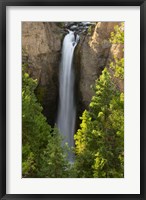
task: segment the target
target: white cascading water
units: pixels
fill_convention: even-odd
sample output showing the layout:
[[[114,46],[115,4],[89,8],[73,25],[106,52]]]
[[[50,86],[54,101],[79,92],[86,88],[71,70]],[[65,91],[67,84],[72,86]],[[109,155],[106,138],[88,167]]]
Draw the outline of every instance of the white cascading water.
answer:
[[[74,50],[77,44],[79,39],[78,35],[75,36],[74,32],[70,31],[69,32],[65,37],[63,42],[62,55],[59,76],[59,104],[57,120],[57,125],[64,139],[64,144],[68,143],[69,148],[70,147],[74,146],[74,136],[75,126],[76,110],[74,96],[74,79],[75,81],[74,75],[74,71],[72,67]],[[73,155],[71,152],[69,155],[69,160],[73,162]]]

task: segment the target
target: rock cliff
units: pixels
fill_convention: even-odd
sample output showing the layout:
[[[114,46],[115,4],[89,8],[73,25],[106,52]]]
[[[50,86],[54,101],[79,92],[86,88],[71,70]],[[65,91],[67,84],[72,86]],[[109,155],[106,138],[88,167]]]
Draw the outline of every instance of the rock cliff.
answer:
[[[34,78],[38,80],[38,85],[36,90],[36,94],[44,109],[44,113],[47,118],[49,123],[53,125],[55,121],[57,111],[58,99],[58,91],[59,65],[61,57],[61,50],[62,42],[64,35],[64,27],[65,27],[63,23],[35,22],[22,22],[22,47],[25,53],[23,56],[23,60],[27,60],[29,64],[28,73]],[[77,33],[80,33],[80,41],[76,48],[74,58],[74,64],[76,75],[76,90],[75,88],[77,103],[78,117],[86,107],[87,109],[93,94],[94,94],[92,88],[91,90],[91,85],[94,85],[95,81],[100,75],[104,67],[109,67],[109,63],[114,60],[115,55],[119,59],[123,57],[123,44],[111,44],[109,41],[111,33],[114,29],[115,25],[120,25],[120,22],[98,22],[94,23],[87,29],[88,24],[67,24],[67,26],[72,26],[76,30],[77,28]],[[123,82],[117,82],[118,87],[123,91]],[[84,26],[86,27],[84,32]]]
[[[117,25],[121,26],[121,22],[99,22],[95,24],[97,25],[93,25],[90,32],[89,33],[85,35],[81,35],[79,44],[77,47],[75,54],[76,71],[79,71],[79,73],[76,73],[78,85],[78,91],[77,96],[78,94],[78,108],[79,116],[85,108],[88,108],[88,106],[94,93],[92,89],[91,90],[91,86],[95,84],[95,80],[99,77],[102,71],[105,67],[109,67],[110,62],[113,61],[115,56],[119,59],[123,57],[123,45],[121,44],[111,44],[109,40],[111,35],[111,32],[114,32],[114,27]],[[123,82],[117,82],[118,86],[123,90]]]
[[[63,37],[63,33],[58,23],[36,22],[22,22],[22,47],[24,50],[26,56],[25,57],[29,64],[28,68],[28,72],[30,76],[38,80],[38,86],[36,90],[36,94],[39,100],[43,107],[44,112],[50,124],[53,124],[55,120],[55,115],[57,111],[57,107],[58,103],[57,101],[58,93],[58,79],[59,65],[61,54],[61,45]]]

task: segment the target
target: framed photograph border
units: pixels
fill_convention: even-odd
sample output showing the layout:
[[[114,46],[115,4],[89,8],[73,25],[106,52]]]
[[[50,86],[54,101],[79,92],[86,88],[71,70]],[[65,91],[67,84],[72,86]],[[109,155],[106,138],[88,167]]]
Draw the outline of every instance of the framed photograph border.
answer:
[[[93,198],[106,200],[107,199],[114,198],[118,200],[129,199],[146,200],[146,189],[145,191],[146,183],[145,185],[146,177],[146,117],[146,68],[145,70],[146,64],[146,58],[145,60],[146,52],[146,0],[45,0],[41,1],[33,0],[27,1],[29,0],[14,0],[4,1],[0,0],[0,61],[0,198],[3,199],[44,199],[42,198],[49,199],[87,199],[91,199]],[[15,194],[6,194],[6,168],[10,166],[6,166],[6,108],[6,48],[6,10],[7,6],[140,6],[140,194],[47,194],[49,195],[43,194],[36,195],[34,194],[23,194],[19,195]]]

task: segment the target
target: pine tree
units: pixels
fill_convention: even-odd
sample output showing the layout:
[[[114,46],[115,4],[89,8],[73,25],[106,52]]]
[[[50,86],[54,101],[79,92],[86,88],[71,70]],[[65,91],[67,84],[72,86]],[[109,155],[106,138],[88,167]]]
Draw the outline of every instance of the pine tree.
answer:
[[[122,94],[118,91],[112,81],[110,74],[106,68],[105,68],[102,73],[99,80],[95,83],[95,96],[93,96],[90,105],[90,110],[83,113],[81,127],[77,132],[75,136],[75,140],[76,148],[77,159],[75,164],[79,175],[81,177],[123,177],[123,131],[123,122],[124,118],[123,113],[123,101]]]
[[[111,32],[110,42],[113,44],[124,44],[124,21],[123,23],[122,21],[120,26],[118,25],[117,24],[114,28],[114,32]]]
[[[25,71],[25,66],[23,66],[22,81],[22,176],[25,177],[44,177],[42,178],[49,177],[65,177],[69,176],[68,169],[70,167],[68,162],[66,158],[66,148],[62,146],[62,139],[58,132],[57,128],[51,128],[42,112],[42,106],[38,102],[36,97],[34,93],[37,83],[37,81],[32,79]]]
[[[67,157],[68,149],[66,145],[66,147],[61,145],[62,141],[61,135],[56,127],[52,130],[51,136],[48,136],[48,143],[46,148],[44,152],[42,153],[41,158],[42,161],[41,166],[39,173],[38,172],[39,177],[58,178],[64,178],[69,176],[69,171],[70,165],[68,161],[68,155]]]
[[[32,177],[36,175],[37,171],[37,170],[41,164],[40,161],[40,154],[42,150],[46,148],[47,143],[46,139],[50,132],[51,128],[48,124],[47,125],[46,119],[41,112],[42,112],[42,108],[40,104],[38,103],[34,93],[35,87],[36,89],[37,82],[31,78],[29,76],[25,71],[25,67],[23,65],[22,82],[22,141],[23,149],[22,147],[23,175],[25,177]]]

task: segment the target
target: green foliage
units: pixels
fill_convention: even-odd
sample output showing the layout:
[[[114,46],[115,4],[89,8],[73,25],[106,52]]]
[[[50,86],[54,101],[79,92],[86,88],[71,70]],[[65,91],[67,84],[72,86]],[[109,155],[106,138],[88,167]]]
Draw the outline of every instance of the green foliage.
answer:
[[[35,93],[39,102],[40,102],[42,105],[44,100],[46,93],[47,95],[47,88],[44,86],[40,86],[36,88]]]
[[[39,173],[39,177],[58,178],[64,178],[69,176],[68,169],[70,167],[68,162],[67,153],[67,148],[65,148],[60,145],[62,141],[61,135],[59,133],[57,128],[54,128],[52,133],[52,137],[48,136],[48,143],[46,148],[41,157],[42,162],[41,163],[41,167]]]
[[[115,62],[111,62],[110,64],[110,68],[114,70],[114,76],[117,78],[119,78],[123,80],[124,78],[124,58],[120,59],[116,59],[115,57]]]
[[[23,177],[29,177],[30,175],[35,173],[36,169],[35,161],[34,159],[34,155],[30,150],[30,149],[25,150],[26,147],[27,149],[27,145],[22,148],[23,156],[23,161],[22,165]],[[25,161],[24,156],[26,156],[26,159]],[[26,155],[25,154],[26,152]]]
[[[66,149],[61,146],[62,140],[56,128],[52,129],[47,123],[46,119],[42,113],[42,107],[38,102],[36,97],[34,93],[35,87],[36,89],[37,82],[31,78],[29,76],[25,71],[25,66],[23,66],[22,79],[22,131],[23,137],[22,135],[23,140],[22,141],[23,145],[22,152],[22,176],[25,177],[64,177],[68,176],[68,169],[69,165],[66,156]]]
[[[120,44],[124,44],[124,24],[122,21],[121,26],[116,25],[114,29],[114,33],[113,31],[111,34],[110,42],[113,44],[119,43]]]
[[[96,81],[95,88],[95,96],[93,96],[90,105],[90,110],[83,113],[82,118],[82,122],[80,128],[75,135],[76,153],[76,160],[75,164],[78,175],[78,177],[102,177],[100,178],[109,177],[123,177],[123,158],[124,144],[123,140],[124,130],[124,115],[123,110],[124,103],[123,98],[123,94],[118,91],[113,83],[110,75],[107,69],[105,68],[102,73],[99,80]]]
[[[22,156],[23,164],[23,176],[30,176],[30,177],[36,174],[36,167],[38,168],[40,164],[40,152],[44,149],[47,144],[45,139],[49,133],[50,129],[51,129],[46,122],[46,121],[45,117],[41,114],[42,109],[41,105],[38,103],[34,93],[34,90],[36,87],[37,82],[31,78],[29,76],[25,71],[25,67],[23,65],[22,80],[22,123],[23,143],[23,152]],[[33,163],[34,167],[31,166],[31,163]]]
[[[56,22],[57,26],[60,26],[58,27],[63,28],[65,23],[63,22]]]
[[[88,28],[88,35],[91,35],[92,33],[92,28],[91,24]]]

